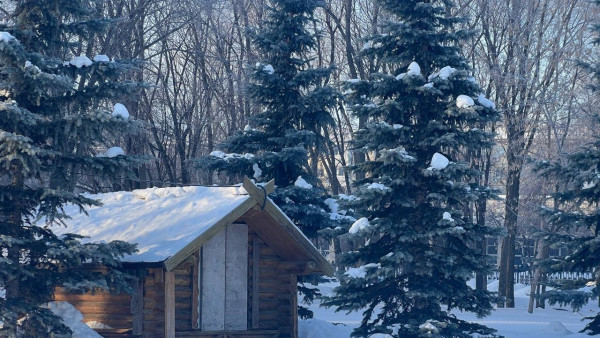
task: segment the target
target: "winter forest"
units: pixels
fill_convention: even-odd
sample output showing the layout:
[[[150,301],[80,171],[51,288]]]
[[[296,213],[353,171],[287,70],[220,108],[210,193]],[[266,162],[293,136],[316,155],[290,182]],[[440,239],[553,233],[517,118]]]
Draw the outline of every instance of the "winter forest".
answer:
[[[92,194],[158,187],[238,185],[246,175],[259,184],[275,179],[275,191],[269,196],[337,269],[331,293],[321,294],[317,286],[326,280],[307,277],[299,282],[299,316],[313,318],[312,301],[335,311],[358,313],[360,319],[350,332],[355,337],[495,337],[495,329],[453,314],[457,311],[484,317],[499,309],[515,309],[515,284],[527,284],[529,313],[556,303],[575,312],[588,305],[595,309],[580,327],[582,334],[600,335],[600,149],[599,80],[600,2],[579,0],[103,0],[0,0],[0,317],[2,337],[41,337],[72,332],[48,306],[58,285],[85,292],[98,287],[127,291],[131,276],[121,271],[119,258],[136,250],[135,244],[123,242],[89,243],[77,234],[57,235],[56,230],[68,223],[67,204],[84,210],[98,204]],[[109,268],[102,276],[79,267],[94,262]],[[498,290],[487,290],[490,281],[496,281]]]

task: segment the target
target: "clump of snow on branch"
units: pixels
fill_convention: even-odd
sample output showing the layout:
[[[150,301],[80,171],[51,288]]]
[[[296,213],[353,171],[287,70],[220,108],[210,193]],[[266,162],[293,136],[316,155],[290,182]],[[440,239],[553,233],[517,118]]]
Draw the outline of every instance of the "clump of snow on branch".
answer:
[[[410,76],[417,76],[421,75],[421,69],[417,62],[415,62],[413,61],[408,67],[407,75]]]
[[[351,268],[343,274],[353,278],[363,278],[367,275],[366,274],[368,268],[376,268],[376,269],[380,267],[380,263],[371,263],[355,268]]]
[[[101,338],[102,336],[97,333],[83,322],[83,315],[75,308],[71,304],[67,302],[49,302],[48,305],[49,310],[53,312],[56,315],[62,318],[63,323],[73,332],[73,338]]]
[[[124,105],[120,103],[116,103],[114,106],[112,114],[113,117],[120,117],[126,120],[129,119],[129,113],[127,109]]]
[[[0,31],[0,42],[5,42],[7,43],[12,40],[16,38],[9,33],[4,31]]]
[[[241,155],[243,154],[231,153],[226,153],[222,151],[217,151],[210,152],[210,156],[217,157],[225,160],[229,160],[239,158],[251,159],[255,156],[252,154],[248,153]]]
[[[393,129],[399,129],[403,128],[403,125],[399,124],[393,124]]]
[[[496,108],[495,103],[488,99],[482,94],[479,94],[477,98],[477,100],[482,106],[487,108],[494,109]]]
[[[82,55],[74,57],[69,61],[69,64],[74,66],[78,68],[87,67],[91,66],[94,63],[84,54],[82,54]]]
[[[425,85],[422,86],[425,88],[433,88],[434,85],[433,82],[428,82],[430,83],[426,83]]]
[[[244,128],[244,132],[248,132],[252,131],[252,129],[250,125],[248,123]]]
[[[390,188],[380,183],[371,183],[367,185],[367,189],[369,190],[374,189],[383,191],[391,189]]]
[[[361,50],[362,51],[368,50],[372,48],[378,48],[382,47],[382,43],[378,42],[374,43],[371,39],[370,41],[367,41],[363,46]]]
[[[110,147],[112,148],[108,148],[104,153],[100,154],[99,154],[95,157],[102,157],[113,158],[120,155],[124,155],[124,150],[120,147]]]
[[[272,65],[268,64],[263,67],[263,71],[267,72],[269,74],[274,74],[274,69]]]
[[[367,218],[366,217],[362,217],[355,221],[350,228],[348,232],[351,234],[355,234],[362,230],[367,228],[371,226]]]
[[[596,182],[594,181],[587,182],[587,181],[583,183],[582,190],[585,190],[593,188],[596,186]]]
[[[456,104],[458,108],[468,108],[473,106],[474,104],[474,100],[470,97],[466,95],[459,95],[456,100]]]
[[[95,55],[93,59],[94,62],[110,62],[110,60],[108,56],[107,55],[99,54],[97,55]]]
[[[428,335],[436,335],[439,333],[439,329],[433,324],[431,320],[429,320],[419,326],[419,330],[425,334]]]
[[[324,203],[329,207],[330,211],[330,219],[333,220],[340,220],[344,219],[353,221],[356,220],[352,217],[346,215],[347,211],[345,210],[340,210],[339,205],[337,200],[333,198],[328,198],[324,200]]]
[[[428,81],[431,81],[437,77],[441,78],[439,79],[447,80],[451,75],[457,71],[455,68],[449,66],[445,66],[439,71],[430,75],[429,74]]]
[[[307,182],[300,176],[299,176],[295,182],[294,185],[301,188],[308,189],[312,189],[313,186]]]
[[[444,212],[443,215],[443,220],[445,220],[449,221],[454,222],[454,220],[449,212]]]
[[[259,180],[262,174],[262,170],[260,168],[256,162],[252,167],[254,172],[253,177],[257,180]]]
[[[26,61],[25,64],[25,68],[31,68],[38,72],[42,72],[41,71],[38,66],[33,65],[30,61]]]
[[[442,170],[446,168],[449,165],[450,161],[445,156],[441,154],[436,152],[432,157],[428,170],[432,170],[434,169],[438,170]]]
[[[398,158],[398,157],[405,160],[415,160],[414,156],[409,155],[405,148],[401,146],[393,149],[383,149],[379,152],[383,155],[385,155],[390,156],[394,158]]]

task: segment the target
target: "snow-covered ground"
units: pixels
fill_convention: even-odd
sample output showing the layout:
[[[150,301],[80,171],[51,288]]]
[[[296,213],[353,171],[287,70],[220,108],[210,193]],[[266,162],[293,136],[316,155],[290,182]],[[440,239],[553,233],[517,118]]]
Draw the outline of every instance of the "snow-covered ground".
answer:
[[[456,312],[457,317],[466,320],[480,323],[498,330],[497,334],[510,338],[514,337],[533,338],[553,338],[558,337],[581,338],[590,336],[577,332],[585,326],[585,322],[581,321],[583,317],[595,315],[600,310],[595,302],[588,303],[580,312],[573,312],[568,308],[546,305],[546,309],[535,309],[532,314],[527,313],[530,287],[522,284],[516,284],[515,289],[516,308],[512,309],[501,308],[494,311],[489,317],[478,319],[474,314]],[[361,312],[355,312],[348,314],[344,312],[337,312],[332,308],[327,309],[319,307],[319,302],[315,302],[309,308],[314,311],[315,315],[313,319],[299,321],[299,338],[342,338],[349,337],[352,330],[360,324],[361,318]],[[324,295],[333,295],[333,288],[338,284],[330,282],[318,286]],[[497,281],[492,281],[488,286],[489,290],[497,291]]]

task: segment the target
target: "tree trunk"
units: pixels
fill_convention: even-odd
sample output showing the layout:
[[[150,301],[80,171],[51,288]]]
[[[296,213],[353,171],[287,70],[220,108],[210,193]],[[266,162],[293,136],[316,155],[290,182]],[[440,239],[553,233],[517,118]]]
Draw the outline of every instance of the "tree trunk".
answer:
[[[510,308],[514,308],[514,266],[515,244],[517,229],[519,199],[520,177],[522,166],[519,161],[513,158],[513,163],[517,161],[517,165],[511,165],[510,159],[511,155],[509,151],[508,159],[509,166],[506,190],[505,225],[508,234],[504,241],[502,253],[500,272],[500,283],[504,282],[504,285],[499,286],[499,293],[502,287],[506,301],[506,307]],[[504,272],[504,278],[501,277]]]

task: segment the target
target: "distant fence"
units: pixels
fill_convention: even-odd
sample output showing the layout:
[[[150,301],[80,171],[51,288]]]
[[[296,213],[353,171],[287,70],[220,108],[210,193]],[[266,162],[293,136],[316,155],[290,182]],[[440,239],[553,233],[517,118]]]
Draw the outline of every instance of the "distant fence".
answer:
[[[572,280],[585,279],[590,280],[594,279],[594,272],[556,272],[549,274],[543,275],[541,282],[550,282],[550,283],[562,280]],[[524,271],[520,272],[514,272],[514,279],[515,283],[519,283],[529,285],[533,280],[534,275],[533,271]],[[488,276],[488,279],[495,280],[499,279],[499,272],[495,272]]]

